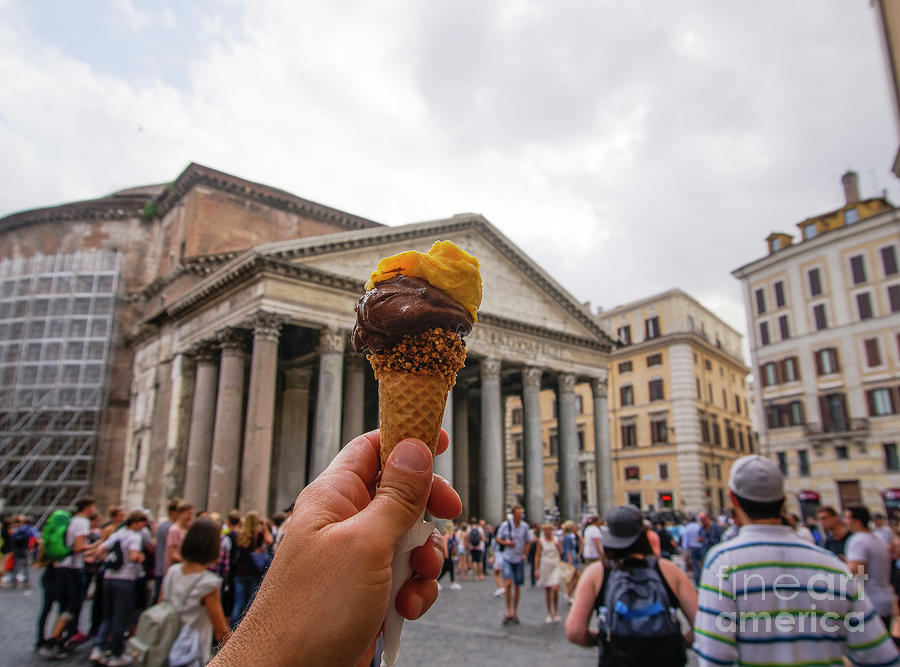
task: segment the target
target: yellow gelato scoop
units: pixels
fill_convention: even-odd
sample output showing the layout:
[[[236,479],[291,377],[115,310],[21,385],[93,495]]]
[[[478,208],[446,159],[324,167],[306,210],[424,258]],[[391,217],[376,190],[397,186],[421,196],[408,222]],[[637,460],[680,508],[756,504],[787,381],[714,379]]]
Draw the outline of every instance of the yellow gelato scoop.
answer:
[[[473,322],[477,320],[477,310],[481,304],[482,294],[482,285],[478,260],[450,241],[436,241],[427,253],[415,251],[406,251],[381,259],[365,286],[365,290],[371,290],[375,284],[403,275],[421,279],[444,292],[464,307],[472,317]]]

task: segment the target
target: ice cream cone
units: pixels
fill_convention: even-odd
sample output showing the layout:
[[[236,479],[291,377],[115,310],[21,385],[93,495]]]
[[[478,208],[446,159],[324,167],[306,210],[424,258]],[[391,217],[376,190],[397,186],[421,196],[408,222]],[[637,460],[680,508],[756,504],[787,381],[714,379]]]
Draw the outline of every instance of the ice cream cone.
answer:
[[[429,448],[434,456],[439,435],[449,387],[445,378],[438,375],[427,375],[388,370],[379,373],[378,381],[379,389],[379,411],[381,435],[381,463],[383,468],[394,447],[403,439],[411,437],[422,440]]]

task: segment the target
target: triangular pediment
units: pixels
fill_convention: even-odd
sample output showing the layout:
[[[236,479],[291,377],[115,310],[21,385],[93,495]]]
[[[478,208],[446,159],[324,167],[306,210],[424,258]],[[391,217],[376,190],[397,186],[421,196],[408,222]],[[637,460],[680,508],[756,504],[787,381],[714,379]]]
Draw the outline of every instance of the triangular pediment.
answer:
[[[463,214],[449,219],[341,233],[258,246],[251,251],[261,256],[319,271],[362,284],[366,280],[380,258],[410,249],[426,252],[436,240],[450,240],[477,257],[480,261],[483,283],[483,302],[478,316],[483,319],[531,327],[581,339],[594,341],[607,349],[614,342],[583,305],[481,215]]]

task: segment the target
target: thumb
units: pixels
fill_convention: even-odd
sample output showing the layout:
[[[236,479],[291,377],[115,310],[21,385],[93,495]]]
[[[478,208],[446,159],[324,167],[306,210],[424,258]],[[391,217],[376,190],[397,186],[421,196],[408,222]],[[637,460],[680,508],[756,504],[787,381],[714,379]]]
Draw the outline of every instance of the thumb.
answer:
[[[424,512],[430,492],[433,476],[433,460],[429,449],[422,441],[410,438],[403,440],[397,444],[386,462],[379,487],[371,503],[358,515],[378,543],[392,548],[400,538]]]

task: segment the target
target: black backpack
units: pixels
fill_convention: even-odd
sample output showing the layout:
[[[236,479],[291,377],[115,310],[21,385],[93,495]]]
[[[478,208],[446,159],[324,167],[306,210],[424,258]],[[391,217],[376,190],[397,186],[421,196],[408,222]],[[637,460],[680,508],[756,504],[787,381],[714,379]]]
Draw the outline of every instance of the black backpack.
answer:
[[[647,557],[643,559],[629,559],[606,568],[604,579],[594,605],[600,617],[600,653],[599,666],[604,667],[683,667],[687,660],[686,649],[680,626],[673,607],[677,600],[662,575],[656,557]]]
[[[103,567],[104,571],[108,571],[115,572],[122,568],[124,564],[124,557],[120,542],[117,538],[104,560]]]
[[[471,527],[468,532],[468,539],[469,547],[477,550],[480,546],[482,541],[482,537],[481,532],[478,527]]]

